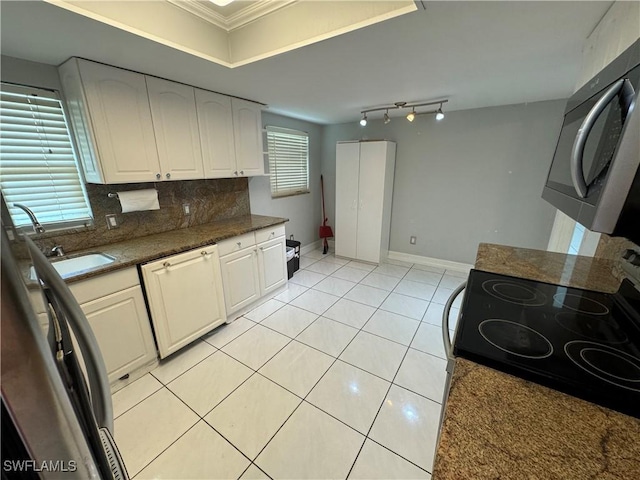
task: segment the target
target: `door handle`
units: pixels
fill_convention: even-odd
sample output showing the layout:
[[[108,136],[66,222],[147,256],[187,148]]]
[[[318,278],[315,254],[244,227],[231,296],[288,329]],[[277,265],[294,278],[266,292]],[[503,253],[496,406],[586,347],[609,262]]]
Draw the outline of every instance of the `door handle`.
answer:
[[[443,312],[442,321],[442,333],[444,346],[447,359],[453,359],[451,338],[449,332],[449,317],[452,306],[454,302],[459,295],[467,286],[467,282],[465,281],[453,291],[451,295],[447,301]]]
[[[583,170],[583,158],[586,141],[596,121],[604,110],[618,93],[625,89],[622,97],[626,104],[635,90],[628,79],[620,79],[609,88],[595,104],[586,116],[577,133],[573,146],[570,161],[572,182],[577,194],[581,199],[587,196],[588,187],[585,180]],[[625,116],[629,108],[630,101],[626,107]]]

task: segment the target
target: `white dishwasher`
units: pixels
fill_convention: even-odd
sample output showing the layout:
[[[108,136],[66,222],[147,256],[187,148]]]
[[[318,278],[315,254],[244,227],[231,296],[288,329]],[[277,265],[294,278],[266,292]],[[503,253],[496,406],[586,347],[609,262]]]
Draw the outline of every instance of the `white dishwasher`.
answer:
[[[159,351],[162,359],[227,321],[217,245],[210,245],[154,261],[141,266],[145,289]]]

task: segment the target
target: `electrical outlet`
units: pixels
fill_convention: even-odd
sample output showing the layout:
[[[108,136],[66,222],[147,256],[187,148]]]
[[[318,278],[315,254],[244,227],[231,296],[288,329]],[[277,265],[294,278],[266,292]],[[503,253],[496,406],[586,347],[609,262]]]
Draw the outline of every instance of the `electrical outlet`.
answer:
[[[416,236],[411,236],[410,238],[410,242],[408,242],[412,245],[415,245],[416,244],[416,240],[417,240]]]
[[[185,216],[189,216],[190,214],[190,204],[186,203],[182,205],[183,207],[183,212]]]
[[[115,214],[109,214],[105,216],[107,225],[108,230],[118,228],[118,224],[117,219]]]

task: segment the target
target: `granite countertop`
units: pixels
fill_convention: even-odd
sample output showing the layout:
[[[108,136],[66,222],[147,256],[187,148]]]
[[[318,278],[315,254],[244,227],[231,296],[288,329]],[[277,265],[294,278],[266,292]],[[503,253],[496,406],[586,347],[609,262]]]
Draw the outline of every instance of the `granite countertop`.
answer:
[[[458,357],[454,370],[433,472],[433,480],[446,479],[640,479],[640,420]],[[606,260],[488,244],[480,244],[475,267],[482,270],[581,288],[610,292],[616,291],[620,281],[612,262]]]
[[[67,256],[71,258],[89,253],[98,252],[114,257],[115,261],[109,264],[69,275],[64,277],[67,284],[93,277],[102,274],[189,250],[221,241],[228,238],[286,222],[286,218],[252,215],[246,215],[229,219],[137,238],[129,240],[72,252]],[[20,262],[23,272],[23,276],[28,285],[36,283],[29,278],[29,268],[32,263],[28,260]]]

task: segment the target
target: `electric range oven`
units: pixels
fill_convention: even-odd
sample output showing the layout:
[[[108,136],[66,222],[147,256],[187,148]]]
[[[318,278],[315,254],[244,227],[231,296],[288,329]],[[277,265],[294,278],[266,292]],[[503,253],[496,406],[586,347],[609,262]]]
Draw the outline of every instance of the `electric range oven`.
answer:
[[[626,278],[615,295],[568,287],[476,270],[472,270],[468,280],[453,347],[453,354],[493,368],[549,387],[640,419],[640,291]]]

